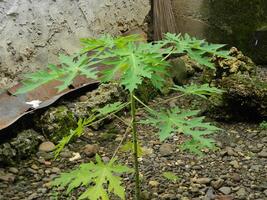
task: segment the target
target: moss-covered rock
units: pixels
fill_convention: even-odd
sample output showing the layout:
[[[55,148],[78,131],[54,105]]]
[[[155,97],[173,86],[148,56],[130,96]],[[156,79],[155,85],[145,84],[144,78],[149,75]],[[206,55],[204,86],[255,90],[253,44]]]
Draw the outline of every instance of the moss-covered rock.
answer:
[[[229,76],[222,79],[219,84],[220,84],[222,88],[226,91],[223,97],[223,101],[225,105],[227,105],[229,112],[233,113],[237,116],[251,118],[251,117],[256,119],[259,118],[267,118],[267,82],[263,81],[255,76],[250,77],[249,75],[241,74],[237,74],[235,75]]]
[[[32,153],[36,152],[38,145],[44,140],[43,136],[42,136],[35,131],[31,129],[28,129],[18,133],[17,137],[13,138],[8,142],[6,142],[2,144],[0,144],[0,162],[6,164],[15,164],[17,160],[29,157]]]
[[[53,107],[49,108],[45,113],[40,116],[40,118],[36,120],[36,126],[40,129],[41,129],[44,135],[52,141],[55,142],[59,141],[62,137],[69,133],[70,129],[72,129],[76,127],[77,121],[75,116],[73,112],[70,111],[67,107],[62,105],[63,106]]]

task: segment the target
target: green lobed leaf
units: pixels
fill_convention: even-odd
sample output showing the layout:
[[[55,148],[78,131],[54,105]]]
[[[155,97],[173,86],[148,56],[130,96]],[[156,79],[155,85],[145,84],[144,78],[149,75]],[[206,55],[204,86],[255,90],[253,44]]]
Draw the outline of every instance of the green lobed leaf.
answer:
[[[204,40],[199,40],[186,34],[183,37],[180,33],[178,35],[170,33],[166,33],[165,35],[165,39],[162,41],[166,44],[172,44],[176,49],[175,53],[187,53],[189,57],[197,62],[201,65],[205,66],[212,69],[215,69],[214,65],[211,61],[213,55],[214,56],[225,58],[231,58],[231,56],[229,56],[229,51],[221,50],[225,45],[223,44],[210,44],[208,43]]]
[[[97,77],[97,72],[95,68],[89,68],[91,65],[91,67],[98,63],[100,61],[96,61],[88,62],[88,58],[87,55],[78,56],[72,57],[64,55],[60,55],[59,58],[61,66],[62,67],[58,67],[52,64],[48,65],[48,70],[41,70],[34,73],[28,74],[25,75],[25,81],[22,82],[23,86],[17,90],[16,94],[26,93],[27,92],[35,89],[44,84],[54,80],[58,80],[62,82],[57,88],[59,92],[60,92],[69,87],[72,83],[75,77],[79,75],[84,75],[88,78],[92,79],[96,79]]]
[[[159,133],[160,142],[166,139],[172,135],[176,133],[182,133],[186,135],[191,136],[195,141],[194,145],[199,149],[204,146],[208,148],[212,147],[209,141],[211,141],[203,136],[215,133],[215,132],[221,129],[214,126],[209,123],[203,121],[205,117],[196,117],[199,111],[195,110],[182,110],[177,107],[171,109],[166,112],[162,111],[160,112],[156,112],[146,120],[142,123],[150,124],[154,126],[160,130]]]
[[[209,86],[209,84],[195,85],[197,84],[192,84],[183,86],[174,85],[173,90],[179,91],[187,95],[196,95],[205,99],[207,99],[206,95],[207,96],[209,96],[217,94],[222,94],[224,91],[215,87]]]
[[[63,173],[57,178],[52,182],[53,186],[68,187],[67,192],[68,194],[74,189],[78,187],[83,186],[87,187],[86,191],[82,193],[79,199],[100,200],[109,200],[108,193],[113,193],[123,200],[125,199],[125,193],[123,185],[122,187],[121,177],[114,174],[130,173],[133,171],[126,166],[120,165],[115,164],[116,159],[112,159],[106,164],[102,161],[99,155],[96,155],[96,163],[91,162],[86,164],[81,164],[79,168],[72,171],[68,173]]]

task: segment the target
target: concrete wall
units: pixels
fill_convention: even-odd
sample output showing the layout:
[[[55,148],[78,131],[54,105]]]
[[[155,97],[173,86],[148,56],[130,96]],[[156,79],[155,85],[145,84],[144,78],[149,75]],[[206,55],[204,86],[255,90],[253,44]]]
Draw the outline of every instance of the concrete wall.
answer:
[[[267,4],[266,0],[172,0],[177,22],[177,25],[180,32],[190,34],[200,38],[204,38],[211,42],[224,43],[229,44],[232,46],[236,46],[250,56],[259,63],[267,63]]]
[[[150,5],[149,0],[0,0],[0,89],[15,84],[20,78],[22,73],[33,71],[37,69],[44,68],[49,63],[57,63],[57,55],[60,53],[73,53],[79,50],[79,38],[84,37],[96,36],[104,33],[119,34],[132,28],[143,26],[144,21],[150,10]]]

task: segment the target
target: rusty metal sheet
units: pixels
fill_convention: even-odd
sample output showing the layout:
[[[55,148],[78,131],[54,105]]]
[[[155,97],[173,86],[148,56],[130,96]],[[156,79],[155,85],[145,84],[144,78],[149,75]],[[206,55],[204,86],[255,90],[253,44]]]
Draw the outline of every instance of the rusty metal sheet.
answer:
[[[25,103],[25,96],[22,95],[19,97],[10,96],[7,92],[3,92],[5,93],[0,94],[0,130],[15,122],[20,116],[20,114],[24,113],[30,109],[31,107],[31,106]]]
[[[90,85],[97,84],[98,81],[90,79],[90,80],[83,76],[77,76],[74,80],[71,87],[59,93],[55,87],[61,83],[58,81],[52,81],[48,83],[41,86],[34,90],[24,94],[15,95],[15,91],[23,85],[19,84],[9,89],[5,92],[0,94],[0,130],[6,128],[15,122],[23,116],[34,111],[35,110],[43,108],[48,106],[52,104],[56,101],[61,97],[69,93],[82,88]],[[39,101],[38,107],[33,107],[30,103],[35,101]]]

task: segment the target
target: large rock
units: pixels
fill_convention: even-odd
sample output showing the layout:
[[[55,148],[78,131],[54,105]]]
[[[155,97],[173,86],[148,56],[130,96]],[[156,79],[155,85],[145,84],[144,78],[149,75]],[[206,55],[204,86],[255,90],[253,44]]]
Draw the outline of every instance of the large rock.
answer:
[[[80,47],[79,38],[84,37],[97,36],[103,33],[120,34],[130,29],[137,27],[142,27],[145,19],[150,9],[150,5],[149,0],[79,0],[75,1],[69,0],[53,0],[39,1],[17,0],[0,1],[0,88],[14,84],[20,78],[21,74],[27,72],[46,67],[48,63],[58,63],[57,57],[59,53],[73,53],[78,51]],[[4,81],[4,77],[9,78]]]
[[[0,163],[9,164],[14,164],[17,160],[29,157],[30,155],[36,151],[39,144],[44,138],[35,131],[31,129],[28,129],[18,133],[17,137],[15,137],[8,142],[7,142],[0,144]]]

